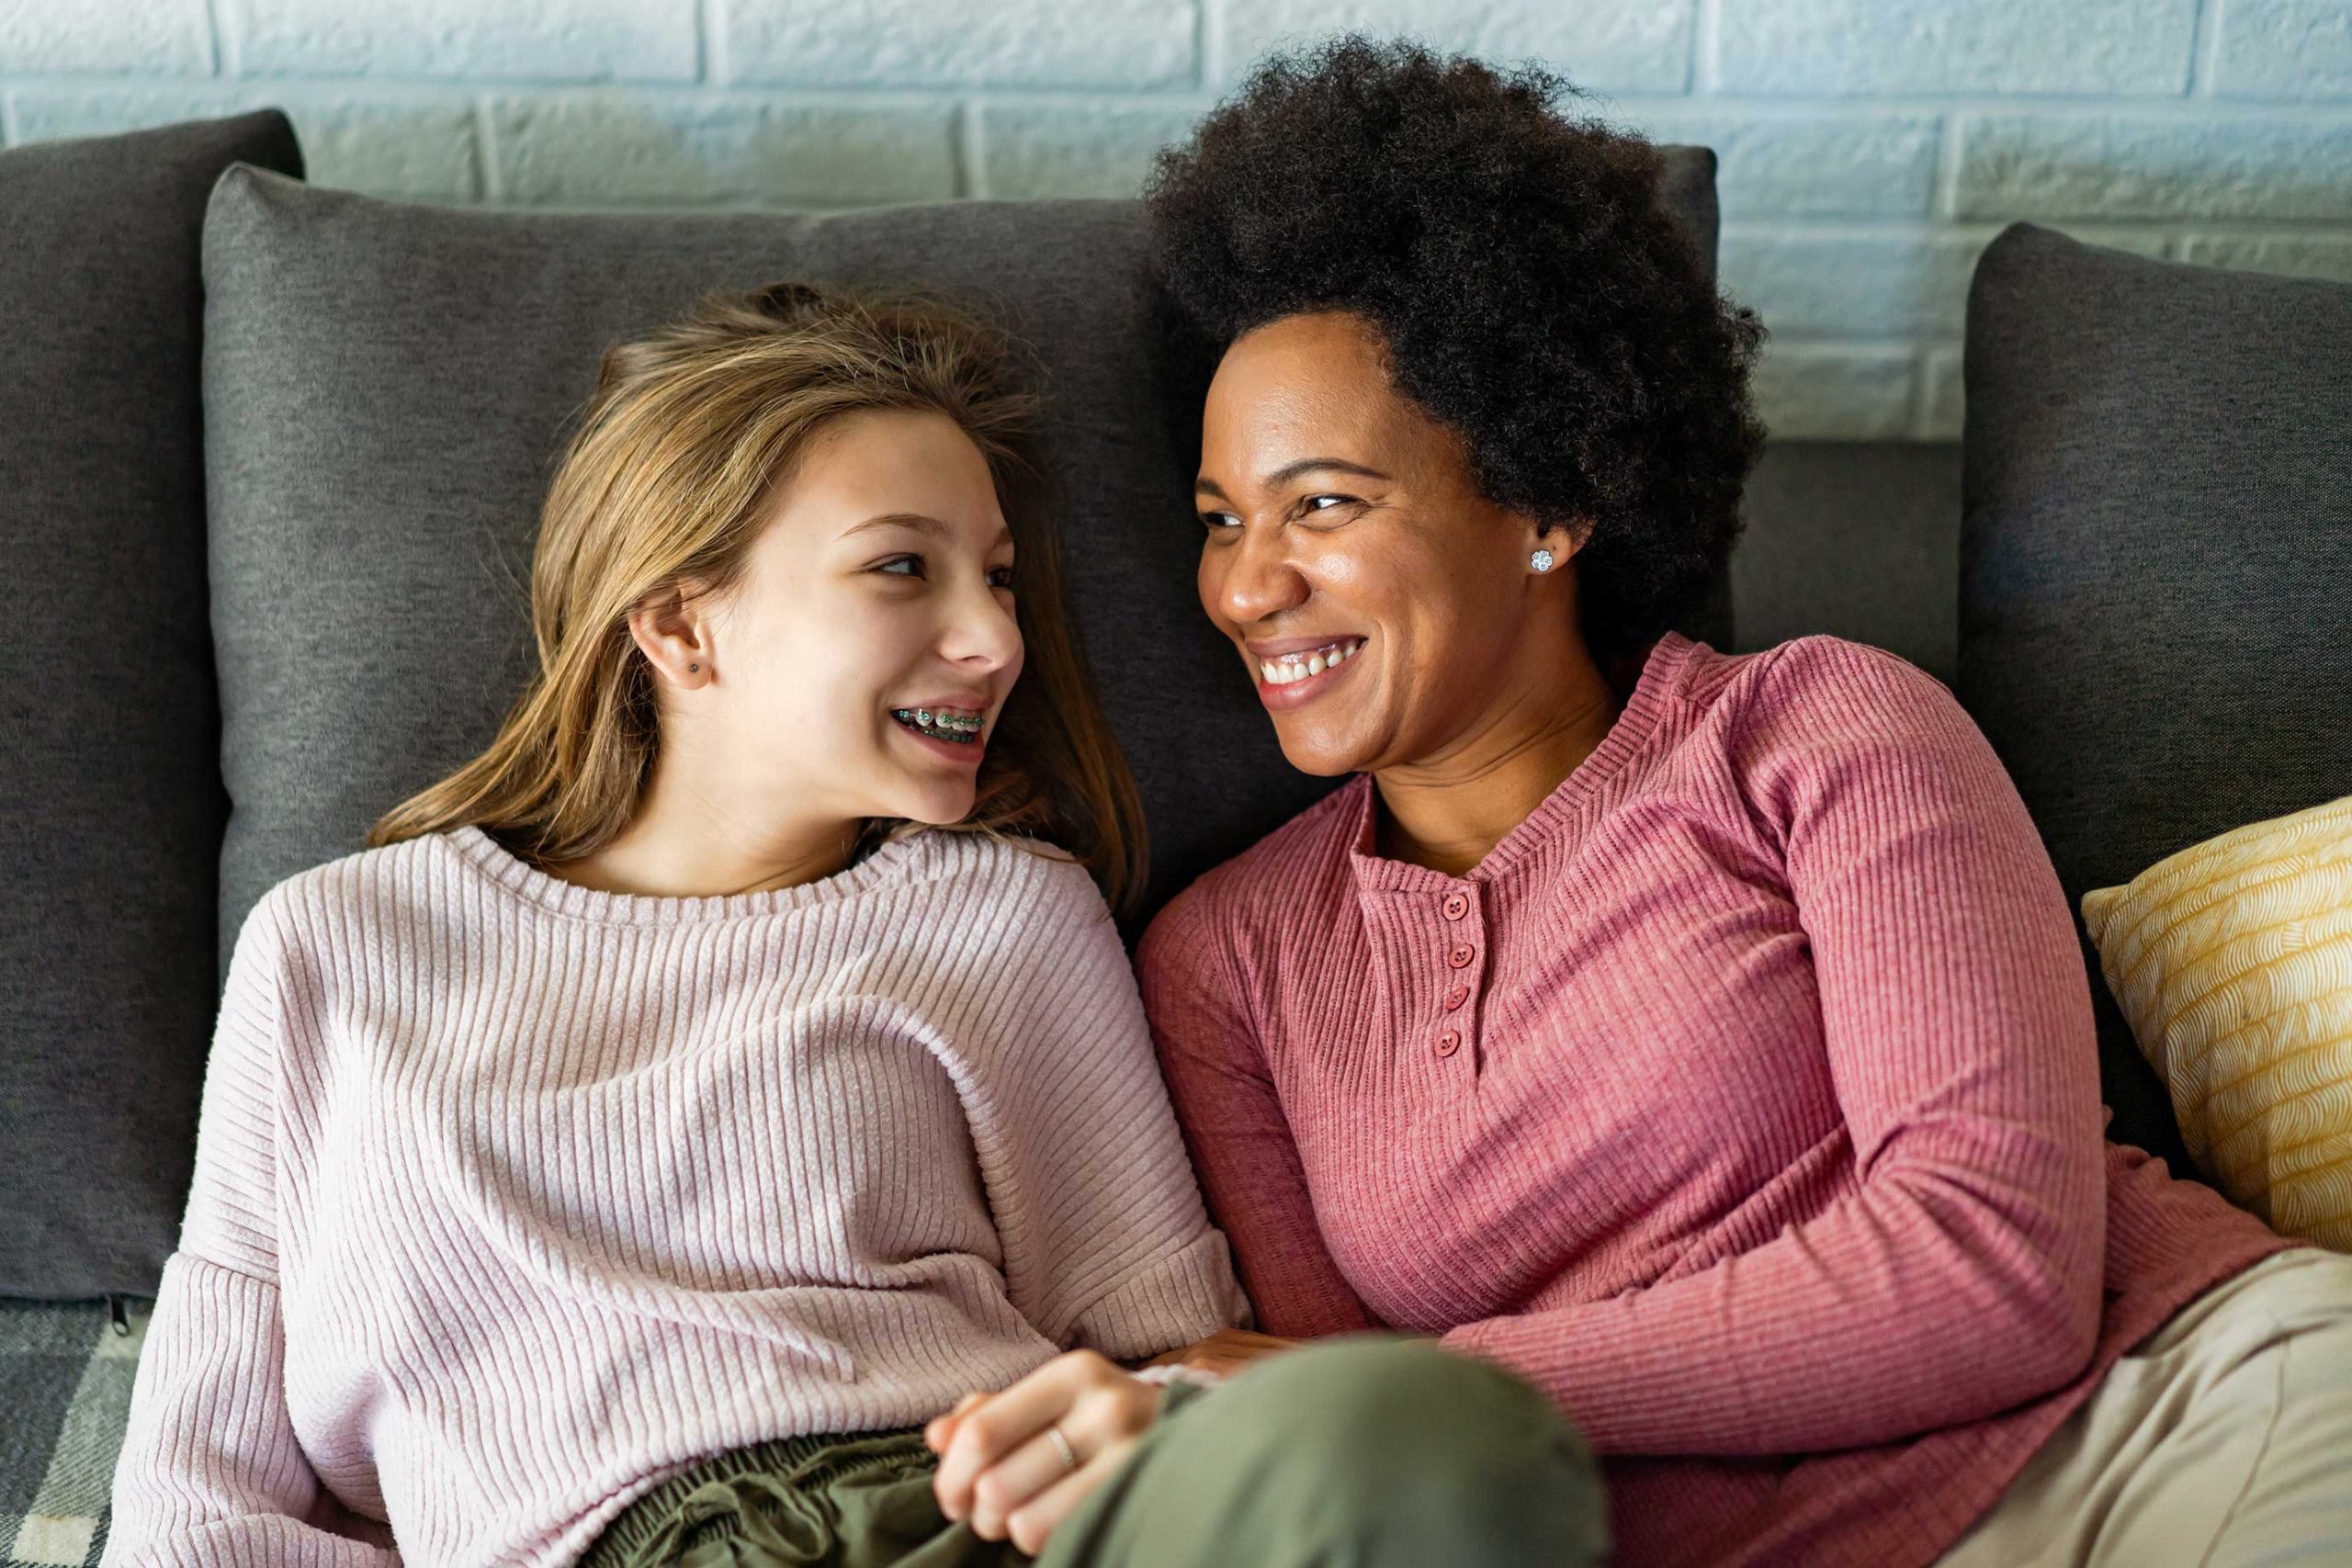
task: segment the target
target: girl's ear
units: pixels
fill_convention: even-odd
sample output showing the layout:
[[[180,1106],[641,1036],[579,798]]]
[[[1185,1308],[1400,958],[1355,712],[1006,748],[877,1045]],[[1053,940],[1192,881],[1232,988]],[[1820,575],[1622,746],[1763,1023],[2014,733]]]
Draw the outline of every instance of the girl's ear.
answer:
[[[708,598],[689,584],[668,586],[644,598],[628,615],[627,624],[632,638],[660,681],[678,690],[695,690],[714,682],[717,674]]]

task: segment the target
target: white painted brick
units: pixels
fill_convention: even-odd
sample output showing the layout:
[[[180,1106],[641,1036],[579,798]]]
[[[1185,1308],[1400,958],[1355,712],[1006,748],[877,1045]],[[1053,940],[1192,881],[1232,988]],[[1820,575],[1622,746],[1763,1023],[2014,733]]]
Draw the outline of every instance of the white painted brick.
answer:
[[[109,134],[193,119],[220,118],[265,107],[286,110],[304,154],[309,183],[400,199],[470,203],[481,196],[473,112],[469,100],[447,93],[410,95],[286,93],[271,84],[245,84],[87,90],[27,89],[18,95],[19,136],[25,141]]]
[[[2219,13],[2214,90],[2220,95],[2290,98],[2342,98],[2352,95],[2352,6],[2344,0],[2231,0]]]
[[[1957,441],[1962,439],[1964,415],[1964,354],[1959,345],[1946,345],[1930,349],[1926,357],[1923,409],[1917,435],[1928,441]]]
[[[735,83],[831,87],[972,85],[1153,88],[1194,85],[1198,79],[1198,19],[1195,0],[1089,0],[1081,15],[1058,15],[1054,7],[989,0],[716,0],[722,7],[728,79]]]
[[[347,97],[331,99],[305,97],[283,101],[303,151],[311,182],[395,198],[439,202],[473,202],[482,196],[475,114],[471,102],[445,96],[431,101]]]
[[[700,64],[696,0],[215,0],[223,6],[240,71],[262,74],[366,74],[575,81],[678,81],[695,79]]]
[[[2190,235],[2179,243],[2180,259],[2197,264],[2243,270],[2352,282],[2352,233],[2328,236],[2247,235]]]
[[[0,0],[0,74],[69,73],[209,75],[213,68],[211,26],[204,0]]]
[[[16,94],[17,138],[26,143],[59,139],[109,135],[194,120],[216,118],[239,114],[247,107],[235,86],[192,83],[117,87],[28,87]]]
[[[1133,197],[1139,192],[1155,153],[1165,145],[1187,140],[1207,105],[1110,101],[1094,103],[988,104],[981,107],[979,144],[983,151],[983,194],[1000,197]]]
[[[1978,256],[1999,231],[1995,225],[1964,230],[1894,235],[1809,231],[1804,228],[1730,228],[1718,239],[1720,286],[1734,298],[1757,309],[1769,330],[1793,337],[1860,339],[1957,336],[1964,330],[1967,290]],[[2053,226],[2084,242],[2153,256],[2164,254],[2165,236],[2070,224]]]
[[[1917,217],[1928,214],[1934,197],[1941,124],[1936,115],[1848,113],[1761,114],[1698,109],[1666,103],[1640,102],[1623,106],[1603,118],[1657,141],[1709,146],[1718,154],[1717,193],[1723,218],[1865,217]]]
[[[1715,69],[1719,87],[1727,92],[1839,96],[1911,93],[2081,93],[2109,96],[2180,93],[2188,84],[2197,0],[1722,0]]]
[[[1268,49],[1309,42],[1340,31],[1360,30],[1377,36],[1409,35],[1441,51],[1470,53],[1498,63],[1536,58],[1579,87],[1615,92],[1679,92],[1689,85],[1694,28],[1694,0],[1214,0],[1225,6],[1225,78],[1237,83]]]
[[[2310,220],[2352,219],[2352,118],[2325,120],[2299,116],[2060,115],[1962,116],[1954,128],[1962,147],[1956,204],[1958,217],[2161,219],[2251,217]]]
[[[504,96],[492,102],[493,132],[503,199],[512,203],[584,207],[720,207],[840,208],[951,197],[956,188],[950,104],[705,99],[660,94]]]
[[[1756,309],[1770,332],[1798,338],[1863,339],[1955,334],[1962,329],[1967,285],[1977,254],[1991,237],[1990,231],[1954,234],[1846,235],[1773,228],[1760,231],[1726,230],[1719,242],[1720,287],[1736,299]]]
[[[1781,344],[1768,341],[1755,367],[1753,390],[1758,412],[1772,439],[1906,439],[1911,432],[1917,355],[1908,347],[1859,348],[1809,344]]]

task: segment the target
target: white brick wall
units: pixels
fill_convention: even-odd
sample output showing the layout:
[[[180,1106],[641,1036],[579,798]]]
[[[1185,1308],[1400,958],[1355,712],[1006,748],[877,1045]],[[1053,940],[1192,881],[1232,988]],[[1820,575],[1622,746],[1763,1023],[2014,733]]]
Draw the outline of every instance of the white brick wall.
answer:
[[[1507,60],[1538,57],[1598,96],[1577,107],[1662,140],[1705,143],[1722,156],[1723,282],[1773,330],[1758,381],[1766,419],[1779,436],[1951,440],[1960,429],[1962,310],[1975,254],[2009,220],[2028,217],[2096,242],[2188,261],[2352,279],[2352,0],[0,0],[0,137],[13,144],[277,105],[292,115],[317,182],[410,199],[487,205],[837,207],[948,197],[1128,194],[1158,146],[1180,137],[1265,48],[1353,25]]]

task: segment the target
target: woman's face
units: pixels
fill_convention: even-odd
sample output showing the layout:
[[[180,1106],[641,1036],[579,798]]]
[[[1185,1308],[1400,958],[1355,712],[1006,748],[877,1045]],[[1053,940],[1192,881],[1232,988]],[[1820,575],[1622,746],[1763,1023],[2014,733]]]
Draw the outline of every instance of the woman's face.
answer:
[[[1320,312],[1283,318],[1238,338],[1225,355],[1206,398],[1196,504],[1206,526],[1196,581],[1204,609],[1240,651],[1292,765],[1319,776],[1413,764],[1444,756],[1522,700],[1532,685],[1518,666],[1571,630],[1555,582],[1532,574],[1527,559],[1538,542],[1532,524],[1479,495],[1463,442],[1392,387],[1377,334],[1351,313]],[[1557,529],[1541,542],[1565,561],[1572,547]]]
[[[729,793],[799,820],[891,817],[937,823],[959,821],[972,808],[978,761],[1023,661],[1011,585],[1014,552],[985,457],[945,415],[890,411],[849,414],[822,427],[772,501],[772,517],[752,547],[744,573],[710,610],[708,682],[676,693],[675,717],[691,730],[695,765],[731,773]],[[930,733],[900,716],[929,713]],[[943,722],[971,739],[942,738]]]

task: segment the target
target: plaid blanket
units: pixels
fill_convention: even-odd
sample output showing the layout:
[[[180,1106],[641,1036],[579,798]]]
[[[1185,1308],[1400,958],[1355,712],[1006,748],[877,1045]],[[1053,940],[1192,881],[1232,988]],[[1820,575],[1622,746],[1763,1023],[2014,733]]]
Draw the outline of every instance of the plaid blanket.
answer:
[[[128,1416],[133,1379],[153,1302],[122,1297],[129,1333],[119,1330],[106,1299],[56,1303],[0,1299],[0,1568],[95,1567],[106,1542],[113,1473]]]

